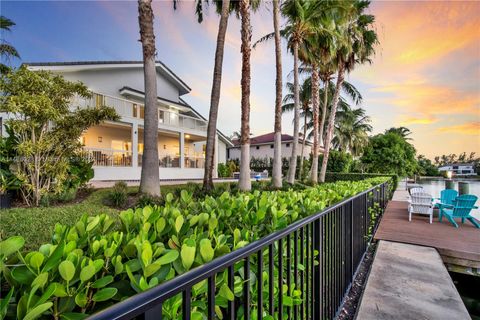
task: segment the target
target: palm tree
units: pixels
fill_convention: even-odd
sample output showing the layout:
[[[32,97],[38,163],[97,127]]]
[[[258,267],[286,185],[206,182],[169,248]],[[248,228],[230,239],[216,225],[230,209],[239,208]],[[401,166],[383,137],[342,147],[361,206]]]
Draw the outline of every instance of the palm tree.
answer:
[[[300,87],[299,94],[299,99],[302,111],[299,117],[304,119],[303,131],[300,162],[299,165],[299,177],[301,178],[303,174],[304,148],[306,139],[307,123],[312,118],[311,109],[311,78],[306,78]],[[293,111],[295,107],[294,102],[294,86],[291,82],[287,82],[287,90],[290,92],[283,97],[282,113]]]
[[[413,140],[409,137],[407,137],[413,133],[407,128],[402,126],[400,127],[393,127],[389,129],[386,130],[385,133],[393,133],[397,134],[406,140]]]
[[[3,38],[0,42],[0,53],[1,61],[7,61],[13,58],[20,58],[18,51],[11,45],[7,42]],[[17,25],[13,21],[9,19],[4,16],[0,16],[0,31],[11,31],[11,27]],[[6,64],[0,62],[0,74],[4,74],[4,73],[8,72],[9,68]]]
[[[217,126],[218,112],[221,88],[222,69],[224,53],[225,37],[227,28],[230,9],[230,0],[223,0],[221,6],[221,13],[217,37],[213,78],[209,116],[207,131],[206,156],[205,163],[205,167],[203,187],[206,192],[213,190],[213,178],[215,150],[215,142],[217,134]],[[197,11],[199,22],[203,19],[202,11],[197,2]],[[200,0],[200,6],[202,0]]]
[[[372,127],[370,124],[370,117],[366,115],[366,111],[362,108],[353,109],[348,106],[337,111],[334,138],[333,136],[332,143],[333,148],[342,151],[351,153],[354,156],[359,156],[368,142],[368,133],[372,132]]]
[[[156,55],[153,21],[154,17],[151,5],[151,0],[139,0],[138,3],[140,32],[143,54],[145,97],[144,137],[144,147],[142,159],[142,166],[140,186],[140,192],[154,196],[160,196],[160,187],[158,161],[158,119],[157,96],[156,69],[155,53]]]
[[[250,73],[251,37],[252,31],[250,21],[250,0],[240,0],[241,34],[242,69],[241,82],[241,136],[240,140],[241,152],[240,166],[239,189],[242,191],[251,191],[250,165],[250,128],[249,124],[250,120],[250,87],[251,77]]]
[[[337,83],[331,111],[328,123],[324,154],[320,176],[320,181],[324,183],[330,147],[334,131],[335,117],[339,99],[340,89],[344,80],[345,72],[349,72],[353,70],[356,64],[361,64],[367,62],[371,62],[370,58],[375,52],[375,46],[378,42],[377,34],[372,28],[374,21],[374,15],[367,15],[362,13],[368,8],[370,1],[359,0],[352,3],[351,10],[346,10],[346,23],[338,23],[342,32],[338,42],[342,44],[338,50],[335,59],[338,67],[337,76]]]
[[[282,128],[281,130],[282,110],[282,73],[281,50],[281,44],[279,24],[280,17],[279,8],[279,0],[273,0],[273,19],[275,39],[276,72],[276,82],[275,84],[276,88],[275,111],[274,134],[274,155],[272,173],[272,183],[275,188],[282,188],[282,170],[281,147],[281,136]]]

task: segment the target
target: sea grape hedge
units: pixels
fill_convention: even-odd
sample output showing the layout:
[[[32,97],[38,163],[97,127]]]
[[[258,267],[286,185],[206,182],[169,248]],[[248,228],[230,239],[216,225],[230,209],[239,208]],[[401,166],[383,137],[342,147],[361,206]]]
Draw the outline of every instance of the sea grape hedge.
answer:
[[[224,254],[228,253],[277,230],[284,228],[296,220],[317,212],[334,203],[390,179],[383,176],[359,181],[342,181],[325,184],[299,191],[255,191],[251,193],[232,195],[226,192],[217,198],[207,197],[202,201],[194,201],[190,193],[183,191],[177,200],[171,194],[167,194],[165,205],[161,207],[146,207],[134,210],[130,209],[120,213],[121,226],[117,226],[112,218],[104,214],[92,217],[84,216],[73,226],[56,225],[51,243],[44,244],[37,251],[21,252],[24,240],[20,237],[12,237],[0,243],[0,267],[1,277],[7,280],[11,288],[0,305],[0,314],[8,318],[29,319],[82,319],[86,316],[135,294],[148,289]],[[227,302],[242,294],[244,271],[241,263],[235,266],[235,284],[233,292],[227,287],[227,273],[219,273],[216,278],[216,313],[218,318],[223,318]],[[207,283],[203,281],[192,287],[192,319],[206,319],[206,299]],[[176,296],[163,303],[164,319],[181,319],[181,296]],[[280,289],[275,283],[275,297],[281,290],[285,307],[301,303],[302,292],[294,287],[288,293],[285,285]],[[251,285],[252,296],[256,295],[257,285]],[[268,292],[268,283],[263,282],[264,292]],[[252,259],[252,270],[258,270],[254,266],[256,259]],[[240,316],[244,312],[241,306],[237,311]],[[251,271],[250,278],[255,279],[255,271]],[[283,253],[282,248],[276,248],[277,252]],[[276,315],[266,315],[268,320]],[[256,306],[251,308],[254,315]]]

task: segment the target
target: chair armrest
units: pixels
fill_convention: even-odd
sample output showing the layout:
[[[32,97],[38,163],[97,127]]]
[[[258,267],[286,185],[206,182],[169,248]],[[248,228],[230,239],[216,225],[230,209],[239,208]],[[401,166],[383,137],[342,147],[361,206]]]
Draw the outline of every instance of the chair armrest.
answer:
[[[473,206],[472,208],[474,209],[478,209],[478,206]]]

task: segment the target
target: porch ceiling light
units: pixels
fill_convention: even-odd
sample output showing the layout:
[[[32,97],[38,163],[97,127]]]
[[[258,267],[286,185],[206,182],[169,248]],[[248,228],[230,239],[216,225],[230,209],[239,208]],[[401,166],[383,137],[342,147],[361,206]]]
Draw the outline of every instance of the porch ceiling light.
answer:
[[[102,138],[100,135],[98,138],[98,142],[102,143],[100,142],[102,142]]]
[[[190,138],[190,135],[188,134],[185,135],[186,138]]]

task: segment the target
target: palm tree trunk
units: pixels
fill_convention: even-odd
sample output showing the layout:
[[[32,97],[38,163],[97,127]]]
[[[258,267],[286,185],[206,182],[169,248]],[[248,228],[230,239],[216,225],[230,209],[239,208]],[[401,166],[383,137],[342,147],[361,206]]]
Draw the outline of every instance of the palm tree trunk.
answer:
[[[301,180],[303,177],[303,171],[304,153],[304,149],[306,140],[307,122],[307,118],[308,104],[304,109],[304,118],[303,135],[303,139],[301,149],[301,154],[299,166],[299,179]]]
[[[217,135],[217,123],[221,86],[225,39],[228,23],[230,0],[222,0],[222,10],[219,25],[216,48],[214,68],[212,89],[211,92],[211,99],[207,132],[206,154],[203,187],[204,191],[211,191],[213,188],[213,178],[215,150],[215,142]]]
[[[336,112],[340,93],[340,89],[344,80],[344,65],[340,64],[337,78],[337,82],[333,99],[332,109],[330,112],[328,125],[327,130],[327,134],[325,143],[323,160],[320,175],[320,181],[325,183],[325,178],[328,161],[329,154],[331,142],[333,134]]]
[[[276,70],[276,83],[275,118],[274,130],[275,134],[274,139],[274,154],[272,174],[272,180],[274,188],[282,188],[282,170],[281,147],[281,131],[282,109],[282,72],[281,49],[281,43],[279,25],[280,16],[279,9],[279,0],[273,0],[273,8],[275,40]]]
[[[250,111],[250,83],[251,79],[250,70],[251,40],[252,31],[250,21],[250,0],[241,0],[240,3],[241,25],[241,35],[242,45],[241,43],[242,61],[241,90],[241,136],[240,140],[241,150],[239,189],[242,191],[251,191],[250,165],[250,129],[249,125]]]
[[[324,96],[322,110],[322,116],[319,129],[320,136],[319,137],[319,145],[323,146],[324,147],[325,146],[324,137],[324,129],[327,111],[328,99],[328,92],[329,80],[325,80],[327,81],[324,81]]]
[[[288,182],[292,184],[295,182],[295,177],[297,162],[297,152],[299,133],[299,120],[300,116],[299,103],[299,90],[298,67],[298,43],[295,42],[293,45],[294,61],[294,130],[292,147],[292,151],[288,175]]]
[[[157,95],[156,70],[155,53],[156,53],[153,23],[154,16],[151,6],[151,0],[138,0],[140,34],[143,52],[144,74],[145,100],[144,131],[144,147],[142,159],[142,165],[140,187],[140,192],[154,196],[160,196],[159,167],[158,144],[158,118]]]
[[[312,97],[313,119],[313,155],[311,169],[311,180],[314,185],[318,182],[318,161],[319,139],[319,125],[318,121],[319,103],[319,74],[317,66],[314,64],[312,67],[312,75],[311,79],[312,85]]]

